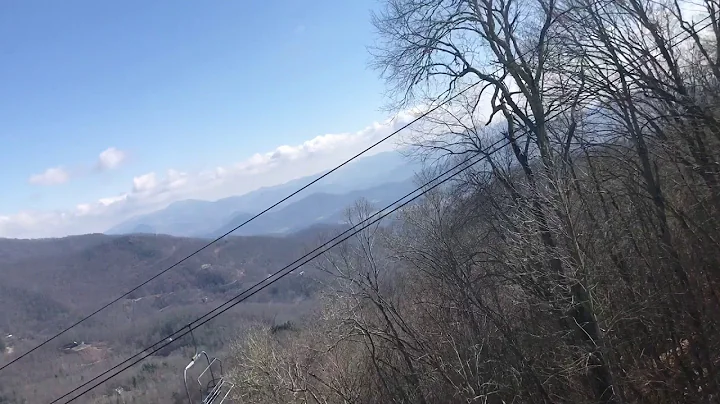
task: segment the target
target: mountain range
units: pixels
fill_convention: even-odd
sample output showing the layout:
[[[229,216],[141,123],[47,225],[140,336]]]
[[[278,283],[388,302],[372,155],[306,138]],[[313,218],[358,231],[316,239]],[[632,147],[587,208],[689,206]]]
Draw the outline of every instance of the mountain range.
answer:
[[[385,205],[401,197],[414,188],[413,175],[421,169],[420,163],[405,157],[398,151],[389,151],[357,159],[318,181],[327,171],[290,181],[279,185],[261,188],[242,195],[228,197],[214,201],[192,199],[177,201],[160,210],[131,218],[107,230],[106,234],[152,233],[186,237],[214,238],[227,232],[299,189],[317,180],[309,188],[279,205],[231,234],[234,235],[284,235],[315,226],[340,224],[344,222],[344,211],[358,199],[364,198],[378,205]]]

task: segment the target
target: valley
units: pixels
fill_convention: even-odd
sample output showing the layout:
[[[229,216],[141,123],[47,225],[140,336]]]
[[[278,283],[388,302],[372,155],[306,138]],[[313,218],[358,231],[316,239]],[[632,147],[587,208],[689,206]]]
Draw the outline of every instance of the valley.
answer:
[[[298,194],[141,287],[133,289],[271,205],[322,176],[325,172],[216,201],[180,200],[158,211],[127,219],[102,234],[90,234],[51,239],[0,239],[0,319],[0,367],[121,296],[126,296],[10,366],[0,380],[0,404],[46,402],[61,395],[179,330],[186,324],[221,305],[346,228],[346,210],[361,199],[384,207],[415,188],[414,176],[420,165],[394,151],[361,158],[314,184],[310,193]],[[332,276],[305,265],[193,333],[199,347],[217,355],[228,354],[231,346],[250,328],[293,324],[318,311],[320,292]],[[78,402],[97,403],[114,402],[121,390],[124,398],[132,397],[135,402],[185,402],[176,394],[185,390],[178,376],[194,350],[193,339],[185,335],[150,356],[146,364],[94,390]]]
[[[0,404],[644,404],[717,403],[720,396],[720,1],[382,0],[378,2],[144,2],[93,2],[87,5],[47,2],[40,8],[19,1],[3,10],[4,69],[2,136],[5,192],[0,200],[0,236],[0,255]],[[199,363],[204,358],[223,367],[222,378]],[[383,85],[361,68],[361,56]],[[409,199],[384,209],[412,189]]]
[[[0,379],[0,402],[21,403],[46,402],[172,333],[184,324],[217,306],[291,262],[316,243],[329,228],[283,237],[230,237],[215,244],[158,278],[14,364]],[[157,235],[138,235],[115,236],[96,234],[48,240],[0,240],[0,306],[1,366],[167,267],[203,246],[206,240]],[[279,324],[300,319],[316,305],[315,292],[320,286],[313,270],[303,269],[289,275],[286,281],[272,286],[194,333],[202,348],[220,355],[243,330],[255,324]],[[158,352],[137,372],[124,375],[148,402],[170,397],[174,391],[182,391],[178,376],[193,349],[190,338],[181,338]],[[117,386],[109,385],[88,396],[86,402],[112,395]]]

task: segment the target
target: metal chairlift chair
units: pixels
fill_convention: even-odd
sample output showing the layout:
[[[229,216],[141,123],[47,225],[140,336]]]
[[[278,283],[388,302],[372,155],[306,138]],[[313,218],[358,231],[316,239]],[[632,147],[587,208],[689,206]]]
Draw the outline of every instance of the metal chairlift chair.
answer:
[[[189,404],[220,404],[225,403],[235,385],[225,378],[221,360],[215,358],[210,359],[209,355],[204,351],[198,352],[197,344],[191,330],[195,352],[191,360],[185,368],[184,373],[184,382]],[[188,380],[188,371],[195,366],[204,356],[206,365],[204,369],[197,378],[197,387],[194,382]],[[199,403],[193,402],[192,391],[199,391],[201,399]]]

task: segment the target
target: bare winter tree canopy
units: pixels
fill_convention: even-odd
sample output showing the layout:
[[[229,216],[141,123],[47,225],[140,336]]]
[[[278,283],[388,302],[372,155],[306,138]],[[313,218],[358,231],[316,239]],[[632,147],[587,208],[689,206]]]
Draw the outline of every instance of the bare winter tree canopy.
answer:
[[[415,151],[439,162],[482,157],[483,161],[456,178],[451,187],[434,190],[389,225],[368,229],[316,265],[337,278],[328,286],[325,307],[299,329],[280,333],[261,328],[236,346],[238,386],[252,386],[238,392],[246,402],[345,403],[711,403],[720,399],[720,1],[714,0],[384,0],[382,9],[372,17],[379,39],[372,51],[374,64],[384,77],[398,107],[423,105],[461,95],[429,118],[430,125],[409,140]],[[350,213],[351,222],[371,214],[373,206],[361,202]],[[490,153],[489,149],[499,139],[506,147]]]

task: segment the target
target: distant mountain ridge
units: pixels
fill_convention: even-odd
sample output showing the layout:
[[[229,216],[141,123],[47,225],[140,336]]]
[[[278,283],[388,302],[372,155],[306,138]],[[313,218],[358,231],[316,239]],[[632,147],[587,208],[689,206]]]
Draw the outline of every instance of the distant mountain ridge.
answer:
[[[341,168],[314,184],[304,192],[287,201],[233,234],[242,235],[270,234],[281,235],[319,224],[339,224],[342,220],[342,211],[360,197],[383,202],[398,198],[408,191],[415,173],[422,168],[418,162],[406,158],[396,150],[361,158]],[[224,233],[300,188],[316,180],[330,170],[274,186],[264,187],[242,195],[229,197],[213,201],[191,199],[174,202],[163,209],[147,214],[131,218],[107,230],[106,234],[154,233],[185,237],[215,237]]]
[[[383,207],[400,198],[416,187],[410,179],[405,181],[383,184],[372,188],[348,192],[343,194],[315,193],[275,211],[270,211],[232,233],[234,235],[257,235],[261,234],[282,235],[297,232],[309,227],[321,225],[342,225],[345,221],[345,213],[348,208],[359,199],[363,198],[377,205]],[[241,212],[221,228],[204,236],[214,238],[226,233],[243,223],[254,215]]]

